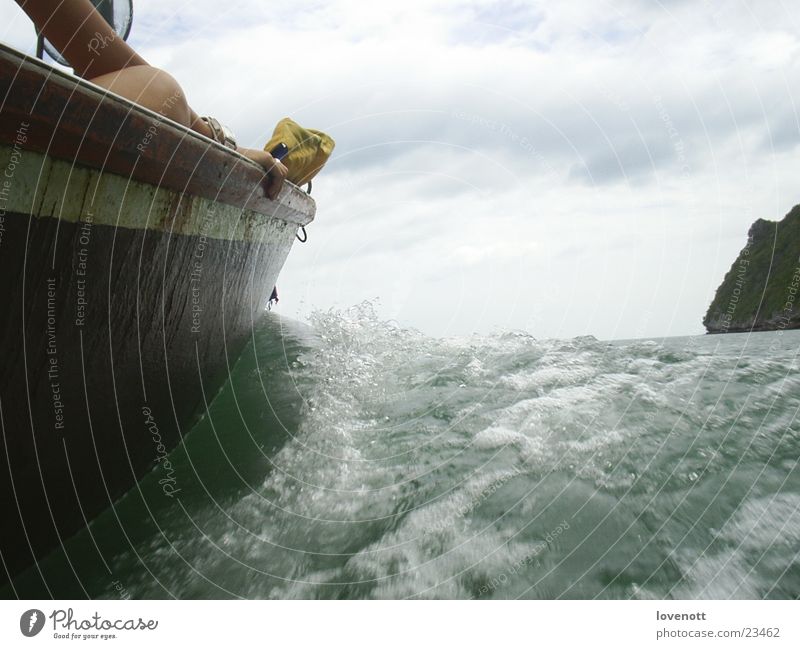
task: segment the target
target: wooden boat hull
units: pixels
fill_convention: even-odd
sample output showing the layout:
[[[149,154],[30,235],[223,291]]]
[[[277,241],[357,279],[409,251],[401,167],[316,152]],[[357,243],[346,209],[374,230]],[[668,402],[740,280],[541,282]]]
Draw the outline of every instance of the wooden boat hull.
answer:
[[[0,50],[0,96],[7,96],[0,109],[0,165],[5,165],[5,191],[0,197],[0,302],[4,314],[0,322],[0,422],[4,442],[0,446],[0,555],[8,579],[65,540],[134,485],[145,472],[157,467],[165,498],[180,499],[180,478],[166,469],[165,458],[220,388],[264,308],[299,227],[313,219],[313,201],[291,186],[274,203],[265,198],[258,185],[264,174],[235,155],[176,125],[158,122],[158,149],[131,165],[118,151],[120,139],[143,138],[142,125],[153,124],[153,116],[117,98],[104,98],[85,83],[60,76],[55,82],[73,93],[62,104],[61,121],[54,121],[47,111],[58,110],[58,93],[37,62]],[[88,155],[63,126],[64,111],[107,110],[112,112],[100,119],[117,137],[104,141],[93,131],[94,145]],[[32,105],[30,83],[51,94],[49,104]],[[196,176],[217,177],[216,184],[196,183]],[[21,69],[28,75],[12,102]],[[95,160],[104,145],[106,164],[98,166]],[[67,123],[75,127],[77,116],[66,114]],[[181,156],[178,170],[170,166],[176,155]],[[195,156],[194,171],[183,168]]]

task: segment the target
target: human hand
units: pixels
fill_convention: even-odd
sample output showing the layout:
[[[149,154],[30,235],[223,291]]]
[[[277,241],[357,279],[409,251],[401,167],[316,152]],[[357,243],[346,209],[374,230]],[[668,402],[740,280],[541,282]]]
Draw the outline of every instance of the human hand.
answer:
[[[281,189],[284,180],[288,173],[288,168],[267,152],[259,149],[252,149],[241,147],[237,147],[238,151],[261,166],[266,170],[267,174],[265,185],[266,194],[272,200],[276,199]]]

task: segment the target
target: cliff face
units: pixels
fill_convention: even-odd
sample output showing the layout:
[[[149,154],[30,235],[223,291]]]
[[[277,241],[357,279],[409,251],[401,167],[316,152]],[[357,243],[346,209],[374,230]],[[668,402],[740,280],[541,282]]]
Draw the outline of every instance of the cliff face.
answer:
[[[758,219],[750,228],[747,242],[723,280],[703,320],[704,325],[709,333],[719,333],[800,328],[800,205],[793,208],[780,222]]]

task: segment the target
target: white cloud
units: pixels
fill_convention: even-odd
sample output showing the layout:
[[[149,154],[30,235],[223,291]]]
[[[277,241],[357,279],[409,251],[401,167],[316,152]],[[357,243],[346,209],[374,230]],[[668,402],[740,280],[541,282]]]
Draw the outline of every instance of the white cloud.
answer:
[[[154,64],[163,66],[182,82],[194,107],[228,122],[244,142],[264,143],[276,121],[288,114],[337,138],[335,156],[314,186],[319,210],[307,245],[295,247],[280,280],[282,310],[291,314],[381,296],[386,315],[437,334],[526,327],[536,336],[594,335],[609,338],[701,332],[701,316],[756,217],[779,218],[799,199],[797,153],[800,131],[795,98],[800,90],[796,37],[800,10],[788,2],[654,2],[639,0],[555,3],[410,0],[366,3],[361,0],[220,3],[202,0],[190,3],[138,0],[131,42]]]

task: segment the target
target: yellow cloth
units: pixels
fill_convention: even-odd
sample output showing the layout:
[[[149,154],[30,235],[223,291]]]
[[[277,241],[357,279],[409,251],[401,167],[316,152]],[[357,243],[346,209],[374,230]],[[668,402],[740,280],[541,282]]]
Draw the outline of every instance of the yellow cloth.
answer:
[[[284,118],[278,122],[272,137],[264,148],[268,152],[281,143],[285,143],[288,148],[288,154],[281,160],[288,168],[288,180],[297,185],[302,185],[310,181],[319,171],[328,159],[335,145],[334,140],[328,135],[320,131],[304,128],[289,118]]]

